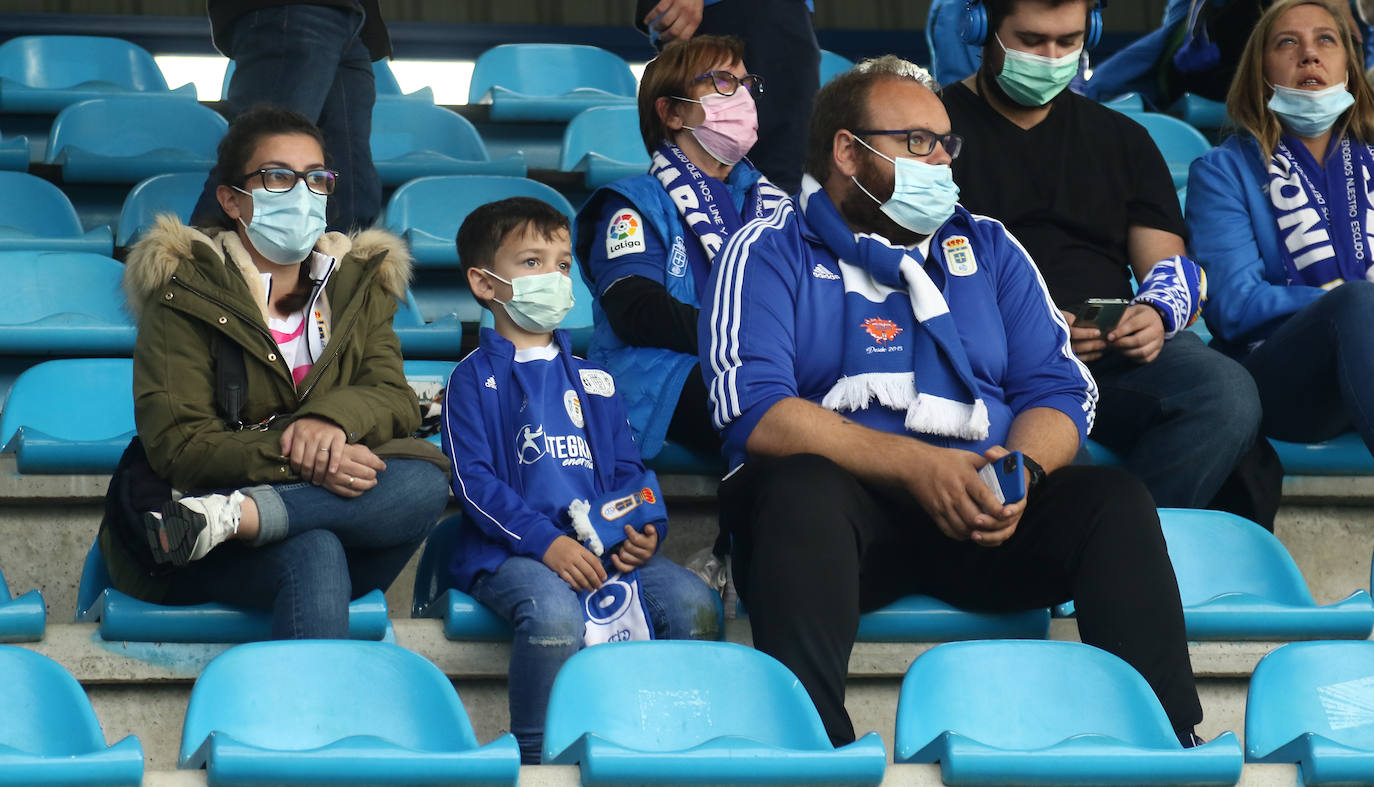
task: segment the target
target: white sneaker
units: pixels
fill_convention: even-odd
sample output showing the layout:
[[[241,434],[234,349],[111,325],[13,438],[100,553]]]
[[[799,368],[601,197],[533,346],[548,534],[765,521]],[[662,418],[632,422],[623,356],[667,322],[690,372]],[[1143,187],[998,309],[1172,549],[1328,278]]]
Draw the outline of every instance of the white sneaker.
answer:
[[[149,512],[144,515],[144,522],[154,559],[159,563],[171,563],[178,566],[200,559],[237,532],[245,495],[238,490],[228,495],[213,494],[195,497],[187,496],[166,503],[161,513]]]

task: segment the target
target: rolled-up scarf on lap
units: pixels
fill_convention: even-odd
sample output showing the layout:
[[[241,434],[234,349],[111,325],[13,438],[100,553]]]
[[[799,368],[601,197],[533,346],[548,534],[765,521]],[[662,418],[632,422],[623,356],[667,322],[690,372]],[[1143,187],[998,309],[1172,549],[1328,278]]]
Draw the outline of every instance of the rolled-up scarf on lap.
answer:
[[[667,521],[666,510],[655,473],[647,470],[633,485],[605,494],[593,501],[573,500],[568,509],[578,538],[607,565],[607,578],[598,590],[578,592],[584,614],[584,641],[587,646],[605,642],[653,639],[653,632],[641,592],[638,569],[621,574],[610,567],[609,557],[616,547],[627,538],[623,528],[628,524],[641,533],[645,525]]]
[[[800,203],[807,222],[838,260],[845,290],[843,310],[846,328],[841,354],[841,376],[822,400],[822,406],[835,411],[866,409],[874,399],[885,408],[905,412],[905,428],[913,432],[969,440],[982,440],[988,437],[989,419],[985,403],[981,399],[952,316],[938,286],[907,250],[873,234],[853,234],[814,177],[804,176]]]
[[[1288,276],[1288,283],[1330,289],[1348,280],[1371,279],[1371,261],[1374,257],[1374,238],[1369,235],[1371,224],[1370,174],[1374,169],[1374,148],[1353,142],[1347,137],[1341,138],[1324,165],[1317,162],[1304,145],[1285,134],[1280,140],[1269,166],[1269,197],[1280,240],[1279,248]]]
[[[1179,254],[1156,263],[1140,285],[1138,292],[1132,302],[1150,304],[1159,310],[1163,319],[1166,339],[1171,338],[1196,320],[1206,296],[1206,277],[1202,269],[1187,257]]]

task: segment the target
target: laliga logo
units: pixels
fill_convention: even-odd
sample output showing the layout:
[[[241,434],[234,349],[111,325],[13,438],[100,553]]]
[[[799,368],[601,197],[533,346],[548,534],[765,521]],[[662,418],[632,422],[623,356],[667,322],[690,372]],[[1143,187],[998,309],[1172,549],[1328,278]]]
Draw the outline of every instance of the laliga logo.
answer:
[[[655,504],[656,498],[652,490],[646,487],[635,493],[607,503],[601,509],[601,517],[608,521],[612,521],[625,515],[642,503],[647,504]]]
[[[584,603],[587,619],[595,623],[605,624],[615,620],[623,615],[633,598],[633,594],[629,584],[620,579],[618,574],[615,579],[608,579],[599,589],[587,595]]]
[[[633,215],[626,213],[617,217],[615,221],[611,224],[610,233],[613,238],[617,240],[625,240],[637,232],[638,223]]]
[[[517,441],[517,456],[520,464],[533,464],[545,455],[544,429],[541,425],[537,430],[532,426],[527,424],[521,428]]]
[[[869,318],[864,320],[861,326],[874,340],[881,344],[895,339],[904,330],[890,320],[879,318]]]

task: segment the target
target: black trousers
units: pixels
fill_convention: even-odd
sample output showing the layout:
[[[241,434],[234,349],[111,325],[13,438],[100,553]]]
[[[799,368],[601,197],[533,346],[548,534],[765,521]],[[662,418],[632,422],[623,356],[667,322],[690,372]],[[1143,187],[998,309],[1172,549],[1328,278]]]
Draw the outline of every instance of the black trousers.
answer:
[[[917,505],[868,486],[823,456],[803,455],[750,461],[720,484],[721,519],[734,535],[734,580],[749,611],[755,646],[792,669],[815,702],[832,742],[839,746],[856,738],[844,704],[845,680],[860,615],[914,592],[930,595],[962,608],[980,611],[1014,611],[1075,601],[1082,641],[1118,655],[1137,669],[1152,687],[1176,730],[1189,730],[1203,718],[1187,650],[1179,593],[1152,499],[1141,483],[1117,468],[1072,466],[1054,472],[1033,491],[1015,534],[1001,546],[989,548],[947,538]]]
[[[789,193],[799,192],[811,106],[819,84],[820,50],[812,26],[811,13],[801,0],[722,0],[703,8],[703,18],[695,34],[733,35],[745,41],[745,64],[749,71],[764,77],[764,91],[756,96],[759,125],[758,141],[747,158],[775,184]]]

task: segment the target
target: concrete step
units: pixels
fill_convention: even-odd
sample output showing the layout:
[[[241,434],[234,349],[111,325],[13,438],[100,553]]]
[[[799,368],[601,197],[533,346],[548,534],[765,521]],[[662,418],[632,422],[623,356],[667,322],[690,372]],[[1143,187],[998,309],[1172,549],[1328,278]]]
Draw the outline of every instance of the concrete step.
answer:
[[[230,646],[106,642],[99,639],[92,624],[53,624],[43,642],[20,645],[57,660],[73,673],[86,689],[111,743],[131,733],[140,736],[151,770],[174,768],[190,686],[207,663]],[[426,657],[450,677],[462,698],[480,742],[489,742],[508,729],[507,686],[509,647],[506,643],[455,642],[445,639],[438,620],[395,620],[395,642]],[[1198,731],[1208,740],[1228,729],[1243,737],[1245,695],[1254,665],[1280,642],[1213,642],[1190,644],[1190,653],[1206,716]],[[858,731],[877,730],[891,748],[900,681],[913,659],[937,643],[857,643],[851,656],[846,704]],[[752,642],[747,619],[727,622],[727,640],[751,646]],[[1054,620],[1050,638],[1073,641],[1078,639],[1075,620]]]

